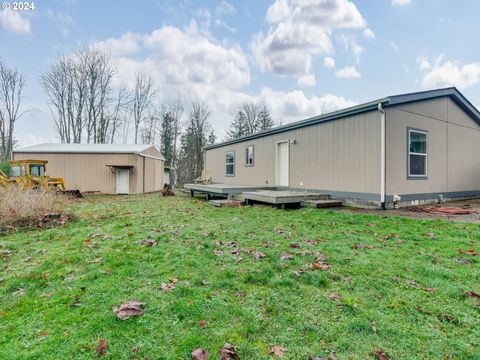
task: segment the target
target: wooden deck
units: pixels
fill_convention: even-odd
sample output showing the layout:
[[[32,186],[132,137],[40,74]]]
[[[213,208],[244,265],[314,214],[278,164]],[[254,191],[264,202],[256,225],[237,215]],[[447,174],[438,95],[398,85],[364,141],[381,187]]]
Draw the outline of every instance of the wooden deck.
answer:
[[[192,196],[197,193],[200,194],[206,194],[208,199],[212,194],[213,196],[230,197],[241,194],[244,192],[255,192],[253,191],[269,188],[267,187],[256,186],[248,185],[233,185],[218,183],[212,184],[185,184],[184,187],[189,190]]]
[[[248,192],[243,192],[241,196],[245,199],[247,205],[250,201],[256,201],[266,203],[278,205],[289,204],[299,204],[303,201],[308,200],[325,200],[329,198],[329,196],[317,193],[308,192],[300,191],[278,190],[257,190],[259,191]]]

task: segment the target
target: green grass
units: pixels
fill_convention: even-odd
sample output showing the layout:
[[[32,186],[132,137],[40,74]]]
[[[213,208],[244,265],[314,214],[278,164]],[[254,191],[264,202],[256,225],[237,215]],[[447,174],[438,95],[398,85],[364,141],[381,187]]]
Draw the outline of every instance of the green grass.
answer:
[[[480,300],[464,296],[466,290],[480,292],[478,260],[473,256],[459,254],[458,249],[479,248],[480,230],[479,225],[353,214],[310,209],[283,211],[268,207],[214,208],[202,201],[185,197],[165,198],[151,196],[93,197],[70,206],[80,217],[76,222],[55,229],[23,231],[0,236],[0,253],[13,249],[11,256],[0,258],[0,359],[89,359],[96,356],[94,347],[99,339],[108,339],[107,358],[189,359],[194,348],[209,348],[213,360],[225,342],[235,344],[242,359],[266,359],[271,345],[284,345],[286,359],[305,359],[334,352],[338,359],[374,359],[373,350],[380,347],[393,359],[480,359]],[[147,310],[143,316],[122,321],[117,319],[110,308],[130,300],[145,301]],[[321,253],[332,267],[328,270],[312,270],[307,266],[315,260],[314,254],[300,254],[306,250]],[[229,247],[216,244],[237,241],[243,260],[236,263]],[[178,278],[177,288],[170,292],[161,291],[158,286],[172,278]],[[159,246],[147,247],[137,244],[141,239],[156,239]],[[251,249],[265,253],[266,257],[256,260],[246,252]],[[290,261],[278,259],[286,251],[294,256]],[[342,298],[336,302],[328,297],[333,292]],[[80,307],[70,306],[80,294]],[[457,261],[467,257],[473,262],[464,264]],[[223,256],[214,256],[214,250],[223,250]],[[365,248],[353,249],[354,244],[365,244]],[[299,277],[292,271],[306,269]],[[292,242],[299,244],[299,248],[290,248]],[[200,320],[207,322],[203,329],[199,325]],[[138,354],[130,351],[138,346]]]

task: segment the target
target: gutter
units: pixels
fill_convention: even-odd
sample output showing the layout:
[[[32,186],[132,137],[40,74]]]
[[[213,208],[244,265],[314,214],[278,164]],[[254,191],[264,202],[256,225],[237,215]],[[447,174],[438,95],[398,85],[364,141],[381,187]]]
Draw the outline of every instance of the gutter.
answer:
[[[377,108],[381,115],[380,116],[380,170],[380,205],[383,210],[386,208],[385,202],[386,174],[386,136],[385,132],[386,128],[386,123],[385,119],[386,117],[386,113],[382,106],[382,102],[379,102]]]
[[[162,157],[157,157],[153,156],[140,153],[138,153],[136,154],[142,157],[156,160],[160,160],[164,161],[166,160]]]

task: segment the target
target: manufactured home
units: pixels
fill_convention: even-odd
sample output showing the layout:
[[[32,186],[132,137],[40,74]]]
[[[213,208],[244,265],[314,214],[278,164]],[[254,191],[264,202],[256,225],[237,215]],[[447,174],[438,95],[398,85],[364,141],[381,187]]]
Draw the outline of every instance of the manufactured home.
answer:
[[[41,144],[39,145],[13,150],[13,160],[48,160],[47,169],[48,175],[55,177],[63,177],[68,189],[78,189],[83,192],[111,194],[139,194],[159,191],[163,188],[164,165],[164,158],[154,146],[148,145],[102,144]]]
[[[342,110],[318,116],[233,140],[205,147],[205,168],[211,170],[213,183],[241,186],[251,186],[295,190],[305,190],[327,194],[351,203],[368,206],[389,207],[395,202],[402,206],[451,199],[480,196],[480,112],[455,88],[442,89],[391,96]]]

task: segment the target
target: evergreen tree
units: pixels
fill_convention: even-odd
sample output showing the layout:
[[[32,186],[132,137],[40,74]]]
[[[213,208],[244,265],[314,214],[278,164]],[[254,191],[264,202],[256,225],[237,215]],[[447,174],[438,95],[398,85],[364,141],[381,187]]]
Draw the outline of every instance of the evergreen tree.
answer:
[[[275,124],[267,107],[264,105],[259,112],[258,115],[257,127],[258,131],[262,131],[267,130],[272,128]]]
[[[249,135],[272,128],[274,126],[274,122],[267,107],[265,105],[260,108],[260,107],[253,103],[245,103],[240,106],[230,126],[230,130],[226,133],[229,139],[235,139],[244,136]]]
[[[165,165],[172,166],[172,162],[174,154],[174,129],[173,127],[175,119],[172,115],[168,110],[167,112],[162,113],[160,128],[161,143],[160,148],[160,153],[164,156],[165,160]]]

